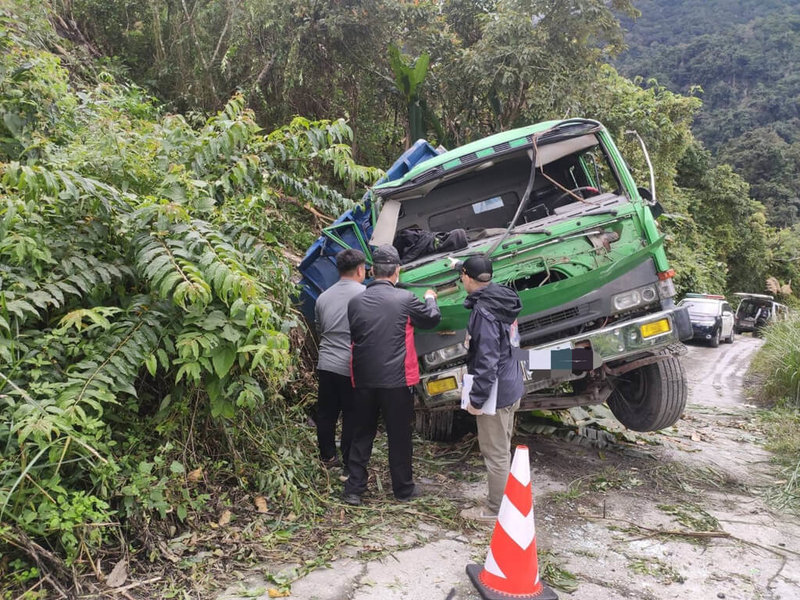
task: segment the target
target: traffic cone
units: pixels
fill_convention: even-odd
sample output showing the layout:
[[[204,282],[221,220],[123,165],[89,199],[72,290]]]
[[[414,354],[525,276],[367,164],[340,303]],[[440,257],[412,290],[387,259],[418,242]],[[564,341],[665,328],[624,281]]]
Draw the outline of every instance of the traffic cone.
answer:
[[[529,459],[528,447],[521,445],[516,448],[497,519],[493,532],[489,550],[483,569],[477,564],[467,565],[466,572],[484,600],[500,600],[510,598],[544,600],[557,600],[557,596],[539,577]]]

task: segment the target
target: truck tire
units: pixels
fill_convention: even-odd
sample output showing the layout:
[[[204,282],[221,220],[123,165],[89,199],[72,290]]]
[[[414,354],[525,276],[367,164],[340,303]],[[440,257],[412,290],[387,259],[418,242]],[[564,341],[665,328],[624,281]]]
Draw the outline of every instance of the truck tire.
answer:
[[[417,408],[415,411],[415,430],[424,438],[431,441],[451,441],[453,434],[454,410],[434,411]]]
[[[655,431],[671,426],[679,419],[685,407],[687,396],[687,386],[683,366],[677,357],[670,355],[667,359],[641,367],[617,377],[610,378],[613,390],[608,400],[608,405],[615,417],[627,428],[636,431]]]

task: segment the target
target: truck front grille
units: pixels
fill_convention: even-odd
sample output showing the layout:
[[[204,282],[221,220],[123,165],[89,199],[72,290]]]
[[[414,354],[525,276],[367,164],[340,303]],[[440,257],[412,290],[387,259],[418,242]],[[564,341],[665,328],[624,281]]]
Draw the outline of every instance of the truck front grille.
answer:
[[[583,305],[578,307],[573,307],[544,316],[526,321],[519,324],[519,329],[520,333],[524,333],[533,331],[547,327],[558,323],[576,318],[583,314],[588,314],[589,305]]]

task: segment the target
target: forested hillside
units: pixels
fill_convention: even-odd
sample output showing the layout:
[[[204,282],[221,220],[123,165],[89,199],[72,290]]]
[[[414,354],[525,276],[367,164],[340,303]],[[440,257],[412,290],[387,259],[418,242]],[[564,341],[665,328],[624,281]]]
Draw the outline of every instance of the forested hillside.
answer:
[[[626,39],[630,47],[617,61],[625,75],[657,79],[659,83],[674,91],[695,94],[704,101],[692,129],[721,162],[729,162],[751,184],[752,196],[766,206],[769,222],[779,226],[787,226],[799,221],[800,200],[796,180],[800,167],[800,79],[795,66],[800,63],[800,2],[789,0],[762,2],[742,2],[734,0],[717,0],[705,2],[651,0],[637,4],[643,15],[635,21],[626,21]]]
[[[607,125],[640,183],[648,182],[646,162],[630,129],[647,141],[665,214],[659,222],[681,291],[760,291],[767,274],[785,281],[797,276],[800,241],[791,229],[774,229],[745,181],[696,142],[691,127],[702,101],[656,84],[631,82],[606,63],[622,46],[622,29],[614,14],[632,12],[628,0],[559,0],[313,2],[309,1],[122,0],[0,0],[0,517],[0,589],[14,597],[28,589],[94,593],[101,573],[117,560],[203,570],[179,561],[167,542],[198,531],[204,553],[217,552],[214,524],[231,505],[255,506],[270,517],[253,525],[252,549],[230,560],[250,560],[306,535],[321,546],[329,532],[318,528],[318,516],[335,510],[332,481],[307,459],[316,452],[306,419],[313,388],[303,360],[305,329],[293,304],[296,257],[341,210],[352,205],[411,140],[421,136],[450,147],[513,126],[566,115],[596,118]],[[730,157],[755,166],[748,154]]]

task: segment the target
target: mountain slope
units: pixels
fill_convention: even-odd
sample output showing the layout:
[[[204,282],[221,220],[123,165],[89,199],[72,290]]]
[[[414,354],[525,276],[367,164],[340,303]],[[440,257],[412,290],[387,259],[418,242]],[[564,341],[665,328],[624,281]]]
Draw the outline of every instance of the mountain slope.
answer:
[[[795,70],[800,61],[800,0],[742,0],[711,0],[707,2],[649,0],[638,5],[643,14],[636,22],[626,22],[629,50],[619,58],[618,67],[628,77],[654,78],[673,91],[698,93],[704,104],[695,121],[693,131],[719,158],[732,163],[748,180],[757,199],[767,205],[773,224],[785,225],[797,222],[800,211],[800,200],[793,183],[800,166],[800,75]],[[749,168],[759,162],[771,164],[768,170]]]

